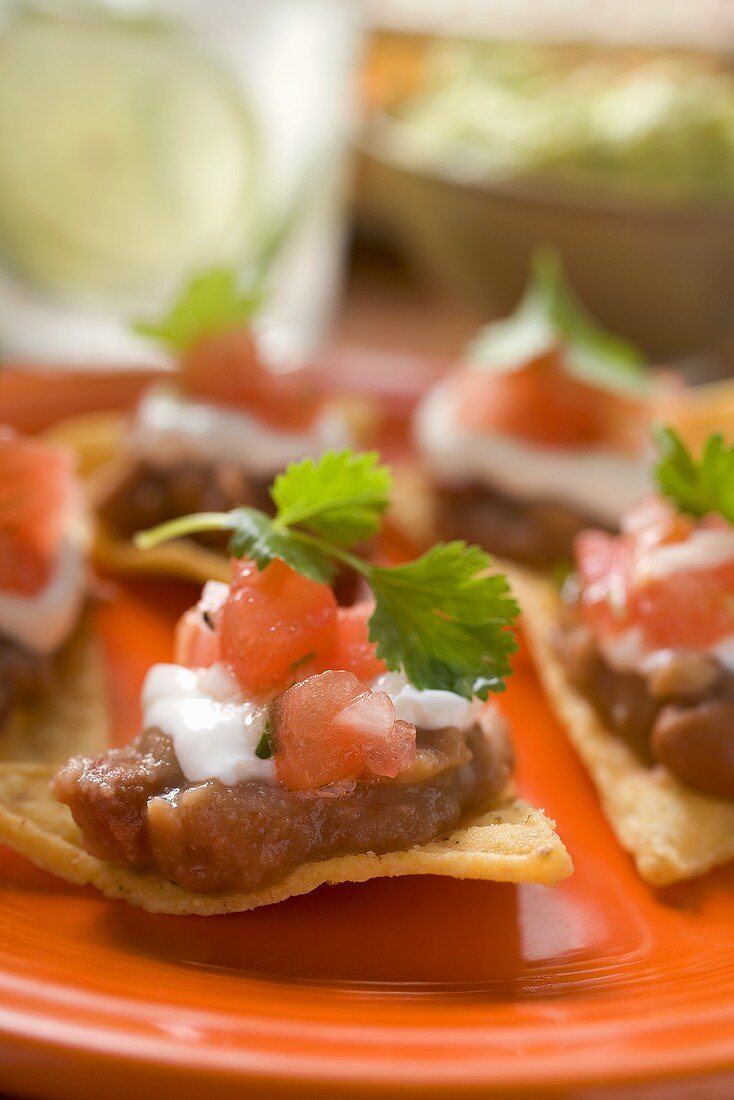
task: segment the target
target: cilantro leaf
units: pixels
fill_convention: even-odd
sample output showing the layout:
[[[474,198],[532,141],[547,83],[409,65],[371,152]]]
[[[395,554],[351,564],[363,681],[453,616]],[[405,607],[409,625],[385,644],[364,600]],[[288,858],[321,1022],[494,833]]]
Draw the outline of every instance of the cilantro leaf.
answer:
[[[660,456],[654,472],[657,483],[662,493],[672,501],[680,512],[699,517],[712,513],[718,513],[734,525],[734,447],[726,446],[720,433],[712,434],[706,442],[700,461],[696,461],[677,433],[671,427],[659,425],[654,430],[654,437]]]
[[[273,754],[273,747],[269,720],[265,725],[263,732],[254,751],[257,758],[264,760],[272,758]]]
[[[594,320],[575,295],[565,280],[559,255],[548,248],[536,251],[531,261],[531,275],[524,294],[514,313],[508,319],[485,326],[469,350],[469,359],[480,368],[501,371],[517,369],[532,360],[560,347],[569,373],[594,386],[618,391],[644,393],[650,389],[650,378],[642,355],[630,344],[605,329]]]
[[[370,623],[370,639],[377,644],[377,652],[391,670],[403,669],[413,685],[420,689],[444,689],[470,698],[473,694],[485,699],[490,691],[501,691],[511,670],[509,659],[517,646],[511,627],[519,612],[504,575],[488,573],[492,559],[480,549],[460,542],[437,545],[415,561],[393,567],[371,567],[369,581],[377,603]]]
[[[271,518],[255,509],[246,506],[233,511],[234,531],[228,543],[228,553],[236,558],[248,557],[255,561],[259,569],[263,569],[275,559],[280,559],[303,576],[321,583],[328,583],[333,579],[334,567],[328,555],[319,548],[303,542],[296,533],[285,527],[278,526]]]
[[[248,324],[261,304],[262,294],[240,288],[237,272],[229,268],[218,267],[196,275],[186,284],[166,314],[157,321],[137,321],[131,326],[136,333],[155,339],[173,352],[181,353],[206,335]]]
[[[380,516],[388,507],[391,488],[391,476],[387,467],[378,465],[379,457],[375,452],[358,454],[346,451],[339,453],[328,452],[315,462],[311,458],[288,467],[287,471],[276,478],[270,494],[277,508],[276,520],[277,526],[300,526],[317,535],[343,546],[349,546],[375,533],[378,529]]]
[[[136,544],[145,549],[172,538],[204,530],[230,530],[229,553],[252,558],[261,570],[277,557],[311,580],[330,582],[336,563],[349,566],[368,581],[376,600],[369,626],[370,639],[377,644],[377,652],[391,670],[403,670],[418,689],[445,689],[469,698],[503,690],[516,644],[511,628],[519,611],[503,575],[490,575],[491,558],[480,549],[458,542],[437,545],[416,561],[393,567],[372,565],[346,548],[373,533],[388,503],[390,476],[374,454],[354,455],[347,451],[291,466],[276,481],[271,493],[277,509],[274,519],[251,507],[241,507],[227,513],[205,513],[177,519],[136,536]]]

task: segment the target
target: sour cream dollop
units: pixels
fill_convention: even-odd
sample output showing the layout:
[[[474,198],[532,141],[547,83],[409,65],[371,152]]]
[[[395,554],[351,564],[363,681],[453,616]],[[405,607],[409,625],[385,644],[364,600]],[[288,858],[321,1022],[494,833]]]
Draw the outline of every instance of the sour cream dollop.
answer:
[[[216,778],[227,786],[255,778],[270,783],[276,779],[273,759],[260,759],[255,751],[265,731],[268,707],[252,703],[243,696],[237,683],[220,663],[205,669],[191,669],[172,664],[158,664],[151,667],[144,684],[141,698],[144,728],[158,728],[172,739],[175,753],[183,773],[190,782],[200,782]]]
[[[328,450],[343,450],[353,442],[347,423],[338,410],[326,405],[306,432],[286,432],[260,421],[243,410],[226,408],[187,397],[169,386],[154,386],[145,393],[139,403],[133,428],[133,443],[140,452],[154,458],[162,464],[178,462],[182,457],[194,455],[234,463],[254,474],[267,476],[309,455],[319,455]]]
[[[646,456],[628,456],[602,447],[570,450],[538,446],[497,433],[482,433],[469,430],[459,421],[456,389],[448,379],[432,390],[419,408],[416,420],[416,441],[430,469],[443,482],[458,484],[476,481],[516,499],[531,501],[554,501],[564,503],[607,525],[616,525],[622,516],[650,487],[649,460]]]
[[[432,689],[420,690],[414,687],[402,673],[391,672],[380,677],[372,684],[372,690],[386,692],[394,703],[397,719],[412,723],[418,728],[430,730],[446,727],[456,727],[461,730],[467,729],[477,721],[482,705],[479,700],[469,700],[462,696],[449,691]]]

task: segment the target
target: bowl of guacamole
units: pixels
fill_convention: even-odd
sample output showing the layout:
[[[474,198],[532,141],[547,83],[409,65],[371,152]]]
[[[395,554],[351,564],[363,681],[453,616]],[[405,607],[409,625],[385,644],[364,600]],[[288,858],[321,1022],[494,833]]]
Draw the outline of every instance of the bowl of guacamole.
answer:
[[[719,59],[693,53],[505,42],[435,41],[424,50],[422,77],[417,87],[374,117],[366,139],[368,184],[399,235],[432,278],[485,314],[502,314],[519,295],[532,246],[549,242],[560,250],[574,282],[598,316],[658,357],[679,357],[713,347],[731,331],[734,294],[734,73]]]

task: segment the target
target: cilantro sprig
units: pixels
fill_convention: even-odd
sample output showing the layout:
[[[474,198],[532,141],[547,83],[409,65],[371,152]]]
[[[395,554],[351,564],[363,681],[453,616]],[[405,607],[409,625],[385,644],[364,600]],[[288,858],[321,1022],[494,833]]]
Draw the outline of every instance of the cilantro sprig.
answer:
[[[270,491],[275,508],[274,518],[247,506],[225,513],[205,513],[179,518],[136,536],[136,544],[143,550],[173,538],[207,530],[230,530],[229,553],[252,558],[261,569],[277,558],[308,578],[325,583],[332,579],[336,565],[346,565],[365,578],[373,592],[376,607],[369,621],[369,636],[389,670],[403,670],[417,689],[446,689],[469,698],[503,690],[516,643],[512,628],[519,612],[505,577],[491,572],[491,558],[479,548],[458,541],[437,545],[414,561],[392,567],[373,564],[352,551],[353,546],[374,534],[389,503],[392,478],[375,453],[357,454],[348,451],[294,464],[276,479]]]
[[[514,313],[508,319],[485,326],[469,349],[469,361],[481,370],[512,371],[557,348],[562,349],[564,364],[569,373],[594,386],[617,391],[643,393],[650,389],[650,377],[641,354],[637,349],[598,324],[575,295],[566,281],[558,254],[550,248],[536,250],[531,261],[530,278],[523,296]]]
[[[252,285],[242,286],[238,275],[232,268],[218,267],[196,274],[184,286],[166,313],[156,321],[139,320],[132,323],[132,330],[141,335],[152,338],[174,353],[182,353],[205,336],[248,324],[262,303],[264,295],[261,290]]]
[[[670,426],[658,425],[653,432],[660,457],[654,468],[656,482],[661,492],[672,501],[680,512],[699,518],[712,513],[719,514],[734,525],[734,448],[725,444],[721,433],[712,434],[708,439],[699,460],[695,459],[678,434]]]

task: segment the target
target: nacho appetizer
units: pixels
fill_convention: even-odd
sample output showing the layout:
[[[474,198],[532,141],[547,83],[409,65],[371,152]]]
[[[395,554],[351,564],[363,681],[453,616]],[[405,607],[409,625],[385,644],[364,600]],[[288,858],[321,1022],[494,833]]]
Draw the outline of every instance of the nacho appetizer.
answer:
[[[151,668],[142,691],[143,731],[127,748],[70,760],[53,779],[53,792],[70,810],[79,832],[75,832],[61,805],[49,815],[49,796],[38,798],[38,772],[0,776],[0,835],[57,873],[155,911],[207,913],[242,910],[303,893],[324,882],[359,881],[375,876],[421,873],[552,884],[570,874],[571,862],[550,821],[512,795],[513,755],[506,724],[487,695],[503,689],[515,644],[512,626],[518,610],[503,576],[491,573],[487,554],[461,543],[439,545],[417,560],[397,567],[377,566],[355,555],[350,547],[372,534],[389,500],[389,476],[372,455],[341,453],[292,466],[273,485],[274,519],[248,506],[229,513],[184,517],[139,539],[145,545],[199,529],[230,531],[231,583],[210,582],[177,627],[175,663]],[[372,597],[349,608],[339,608],[330,583],[335,565],[347,563],[369,583]],[[26,830],[20,837],[17,822],[25,814]]]
[[[313,373],[303,369],[280,375],[266,367],[251,325],[261,297],[241,290],[234,272],[216,269],[197,277],[186,287],[168,315],[157,323],[139,323],[136,330],[158,341],[177,361],[177,371],[142,394],[118,458],[99,473],[94,489],[99,521],[97,556],[112,569],[181,574],[200,580],[228,577],[225,537],[219,532],[203,532],[143,555],[131,542],[133,533],[189,512],[227,510],[245,502],[268,511],[270,482],[289,462],[352,444],[352,434],[345,411],[320,393]]]
[[[101,749],[105,742],[105,724],[99,670],[83,611],[89,589],[87,554],[89,524],[71,452],[0,426],[0,759],[58,760],[74,751]]]
[[[621,516],[644,492],[649,476],[648,432],[656,384],[636,351],[595,324],[565,284],[556,256],[544,252],[536,256],[529,285],[514,315],[487,327],[469,350],[467,362],[451,373],[429,392],[416,413],[415,440],[431,483],[428,489],[433,530],[439,538],[467,538],[503,558],[545,568],[569,557],[574,535],[592,523],[616,531]]]
[[[599,788],[609,818],[623,846],[632,853],[642,876],[656,886],[690,877],[734,857],[734,449],[726,448],[720,436],[711,436],[698,463],[669,427],[656,432],[661,456],[656,468],[658,490],[625,514],[619,535],[593,529],[582,532],[574,543],[574,572],[563,587],[560,599],[548,584],[527,576],[515,578],[527,628],[551,700]]]

